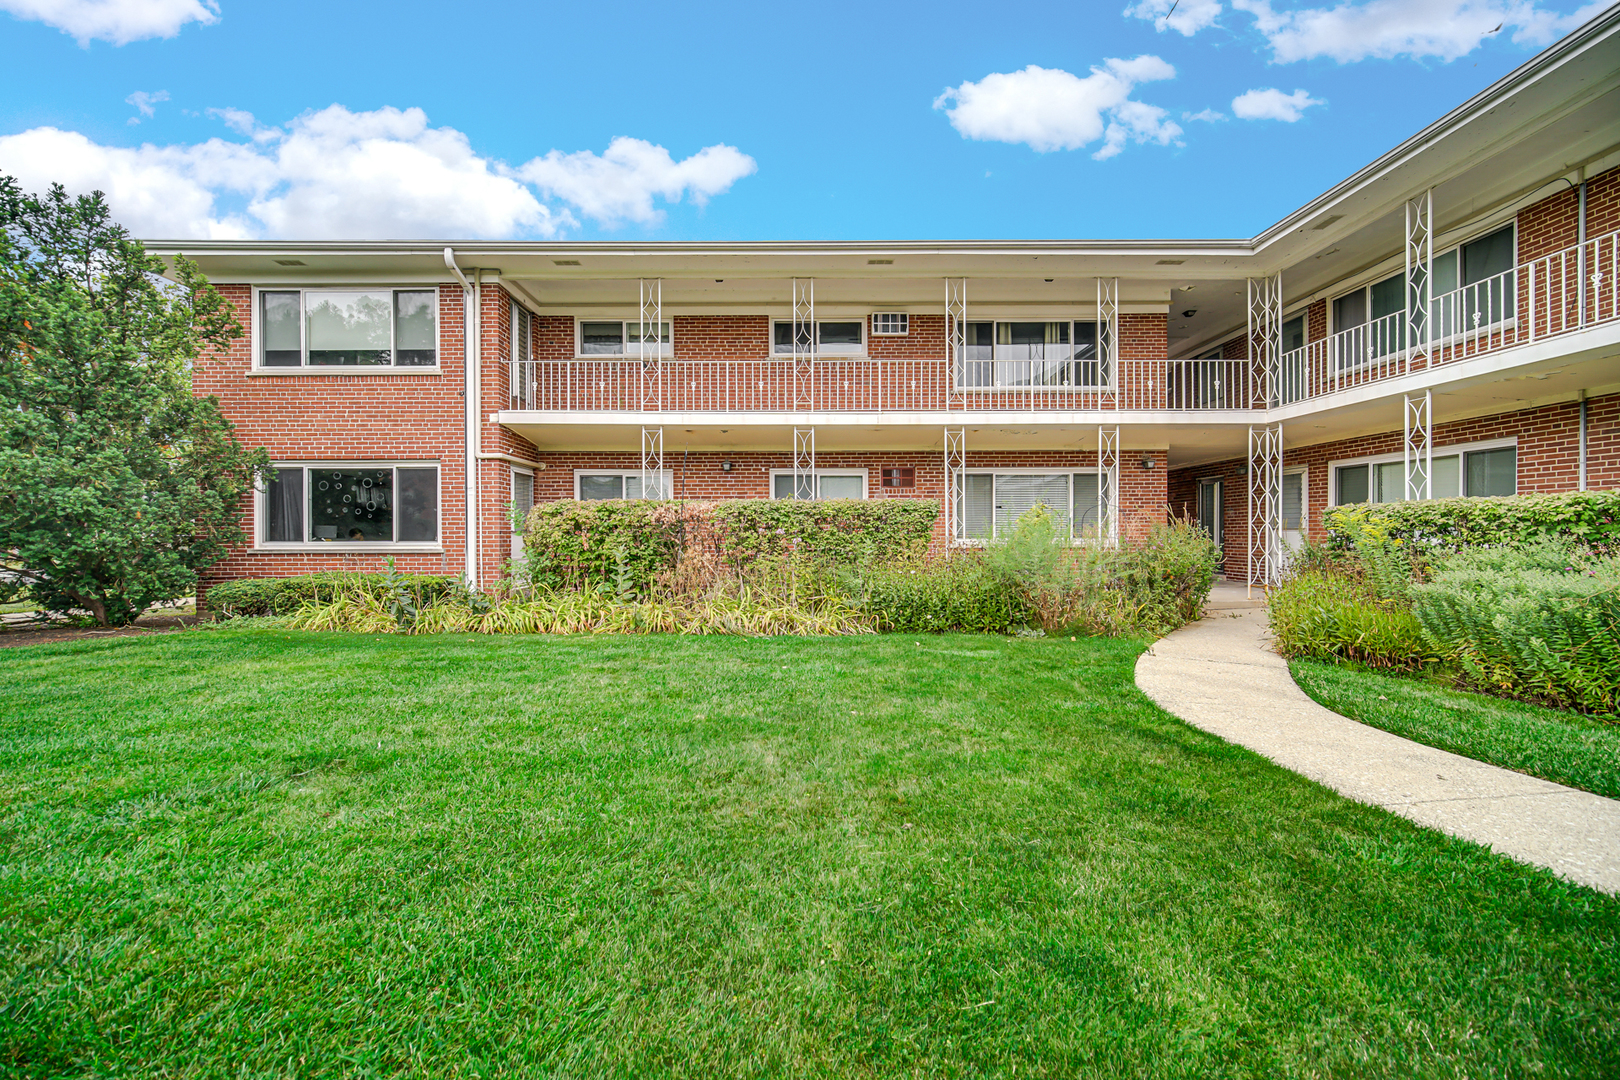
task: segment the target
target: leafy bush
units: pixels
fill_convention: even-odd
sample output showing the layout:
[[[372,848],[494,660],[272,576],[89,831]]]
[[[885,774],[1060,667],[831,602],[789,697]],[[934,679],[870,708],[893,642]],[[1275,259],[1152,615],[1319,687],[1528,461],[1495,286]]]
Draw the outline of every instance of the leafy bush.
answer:
[[[1435,659],[1435,653],[1424,637],[1422,626],[1412,613],[1398,603],[1380,599],[1369,592],[1363,583],[1343,574],[1309,570],[1295,575],[1268,594],[1268,618],[1277,651],[1287,658],[1309,657],[1356,662],[1381,669],[1415,669]]]
[[[1456,662],[1479,685],[1511,696],[1534,697],[1556,705],[1607,715],[1620,714],[1620,557],[1595,558],[1557,543],[1545,541],[1527,548],[1464,552],[1438,565],[1430,582],[1413,587],[1413,610],[1431,644],[1443,657]]]
[[[1334,507],[1323,515],[1331,543],[1349,544],[1352,520],[1358,515],[1378,521],[1388,538],[1441,552],[1479,546],[1515,545],[1545,537],[1564,540],[1590,550],[1610,553],[1620,550],[1620,490],[1489,497],[1473,497],[1404,502],[1364,507]]]
[[[865,613],[879,630],[913,633],[928,632],[959,632],[1008,633],[1033,621],[1033,613],[1020,595],[976,553],[958,553],[946,558],[929,561],[917,566],[879,569],[858,578],[852,587]]]
[[[595,582],[627,582],[640,591],[675,574],[682,561],[699,561],[706,555],[735,571],[791,554],[802,560],[846,567],[867,566],[923,557],[939,514],[939,503],[927,500],[783,500],[747,499],[716,502],[623,500],[584,502],[569,500],[540,504],[530,512],[524,533],[530,582],[540,587],[576,587]]]
[[[342,592],[358,591],[381,598],[402,588],[411,595],[416,606],[423,607],[460,588],[459,579],[430,575],[394,575],[392,582],[387,575],[357,572],[323,572],[308,575],[280,578],[239,579],[211,586],[206,593],[206,604],[215,614],[226,617],[244,617],[290,615],[307,602],[331,602]]]

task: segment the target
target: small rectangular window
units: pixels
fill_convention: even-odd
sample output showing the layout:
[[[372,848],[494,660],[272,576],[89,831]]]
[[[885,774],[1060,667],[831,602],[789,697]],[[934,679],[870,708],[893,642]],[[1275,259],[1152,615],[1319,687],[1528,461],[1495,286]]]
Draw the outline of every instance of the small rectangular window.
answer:
[[[1466,494],[1470,496],[1503,496],[1516,494],[1516,447],[1503,447],[1496,449],[1472,452],[1466,455]]]
[[[894,336],[907,335],[909,327],[909,315],[905,313],[877,313],[872,316],[873,324],[873,331],[874,335]]]
[[[885,488],[893,488],[906,489],[915,487],[915,467],[884,467],[881,472],[881,485]]]
[[[401,366],[434,366],[437,361],[436,307],[437,295],[434,291],[402,291],[395,292],[395,331],[396,363]]]
[[[515,516],[526,516],[534,507],[534,473],[514,470],[512,474],[512,503]]]
[[[263,366],[300,366],[302,362],[301,312],[300,293],[295,291],[266,291],[261,293],[261,334],[263,345]]]
[[[268,481],[266,487],[266,515],[264,538],[267,542],[297,543],[303,539],[304,471],[301,467],[277,470],[275,478]]]
[[[1340,467],[1337,471],[1337,503],[1341,505],[1363,503],[1368,502],[1369,492],[1369,468],[1366,464]]]
[[[634,358],[643,355],[671,356],[671,324],[666,321],[644,327],[639,320],[617,321],[591,321],[579,322],[578,356],[608,356]]]
[[[812,474],[801,477],[798,497],[802,499],[865,499],[867,494],[865,472],[833,471],[818,471]],[[772,497],[776,499],[787,499],[795,497],[795,472],[788,470],[773,471],[771,486]]]
[[[576,473],[578,498],[583,501],[592,501],[626,499],[667,499],[671,497],[671,477],[668,471],[655,474],[653,478],[653,490],[644,494],[642,476],[639,470],[633,471]]]

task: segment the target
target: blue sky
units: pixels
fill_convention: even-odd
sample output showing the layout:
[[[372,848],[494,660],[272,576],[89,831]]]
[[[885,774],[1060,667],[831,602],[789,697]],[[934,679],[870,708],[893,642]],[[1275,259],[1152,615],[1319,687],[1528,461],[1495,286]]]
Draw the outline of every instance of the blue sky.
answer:
[[[1603,7],[1547,0],[1178,1],[1122,0],[1099,4],[497,5],[211,0],[0,0],[0,49],[9,69],[0,103],[0,167],[34,190],[57,178],[73,189],[106,189],[119,217],[145,237],[382,238],[534,238],[691,240],[1249,237],[1496,80]]]

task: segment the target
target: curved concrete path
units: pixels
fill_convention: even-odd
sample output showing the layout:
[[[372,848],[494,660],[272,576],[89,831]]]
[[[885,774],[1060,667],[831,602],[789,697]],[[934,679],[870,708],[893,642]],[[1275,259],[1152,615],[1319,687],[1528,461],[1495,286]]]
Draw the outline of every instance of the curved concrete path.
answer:
[[[1620,893],[1620,802],[1435,749],[1351,720],[1314,703],[1292,680],[1285,661],[1271,650],[1263,603],[1245,600],[1243,586],[1219,583],[1203,620],[1167,636],[1140,657],[1135,668],[1136,685],[1159,705],[1197,727],[1248,748],[1351,799],[1383,808],[1415,822],[1489,847],[1503,855],[1546,868],[1570,880],[1610,894]]]

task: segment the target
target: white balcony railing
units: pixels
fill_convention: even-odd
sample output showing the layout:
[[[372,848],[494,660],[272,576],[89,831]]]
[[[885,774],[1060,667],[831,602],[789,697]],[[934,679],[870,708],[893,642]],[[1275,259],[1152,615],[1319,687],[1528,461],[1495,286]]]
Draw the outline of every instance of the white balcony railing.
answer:
[[[774,358],[739,360],[682,359],[583,359],[508,362],[510,409],[576,412],[670,411],[687,412],[801,412],[1219,410],[1259,408],[1305,400],[1620,319],[1620,231],[1514,267],[1498,275],[1433,298],[1431,336],[1422,321],[1409,328],[1403,311],[1387,315],[1283,354],[1270,402],[1250,360],[1121,359],[1109,366],[1090,359],[964,354],[954,374],[947,358],[884,359],[863,357]]]

